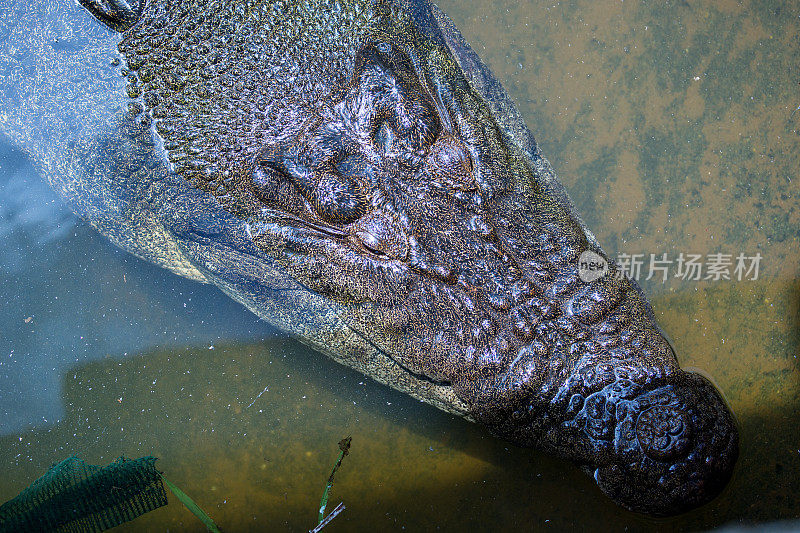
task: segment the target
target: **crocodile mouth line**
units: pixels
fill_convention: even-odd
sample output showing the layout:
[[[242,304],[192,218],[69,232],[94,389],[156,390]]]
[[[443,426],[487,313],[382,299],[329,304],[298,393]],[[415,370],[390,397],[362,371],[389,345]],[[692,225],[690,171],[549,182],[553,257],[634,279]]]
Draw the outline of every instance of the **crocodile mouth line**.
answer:
[[[293,250],[295,254],[299,252],[303,255],[310,254],[311,244],[326,246],[330,244],[338,247],[355,249],[352,245],[352,236],[350,232],[321,222],[308,220],[299,216],[268,208],[262,208],[261,213],[244,221],[244,228],[245,238],[250,240],[256,247],[269,254],[268,249],[273,248],[275,243],[296,241],[298,245]]]
[[[350,323],[346,323],[347,326],[360,337],[363,341],[374,349],[383,356],[394,363],[405,372],[416,379],[427,382],[433,385],[439,386],[450,387],[454,386],[450,380],[437,380],[421,373],[413,371],[399,361],[389,353],[382,349],[369,339],[365,334],[355,327],[355,325]]]
[[[251,238],[258,236],[253,231],[255,226],[263,224],[276,224],[282,228],[289,227],[293,229],[304,229],[312,231],[320,235],[324,235],[338,239],[345,239],[349,237],[349,233],[335,227],[317,222],[308,221],[300,217],[276,210],[266,208],[262,208],[262,215],[267,219],[258,221],[254,223],[248,222],[246,225],[246,230]]]
[[[316,222],[309,221],[303,218],[277,210],[267,208],[263,208],[261,213],[262,219],[245,223],[245,230],[249,238],[257,245],[260,236],[277,235],[283,230],[306,230],[323,239],[328,238],[337,244],[343,246],[348,246],[351,234],[338,228]],[[356,323],[345,322],[345,325],[362,339],[364,343],[370,346],[388,360],[390,360],[406,373],[418,380],[426,382],[436,386],[452,387],[452,383],[447,380],[438,380],[422,373],[413,371],[388,352],[377,345],[362,331],[358,327]],[[386,263],[385,258],[375,257],[371,260]],[[305,290],[312,291],[307,286]]]

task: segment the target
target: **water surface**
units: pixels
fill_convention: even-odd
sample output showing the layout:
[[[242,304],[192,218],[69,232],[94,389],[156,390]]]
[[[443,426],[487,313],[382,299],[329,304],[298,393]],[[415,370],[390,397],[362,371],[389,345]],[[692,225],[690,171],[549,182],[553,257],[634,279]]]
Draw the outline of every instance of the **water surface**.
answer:
[[[662,326],[673,342],[682,366],[698,368],[710,375],[727,397],[741,424],[741,457],[733,481],[722,496],[702,509],[670,520],[652,520],[617,508],[574,466],[532,451],[515,448],[471,425],[376,384],[293,341],[274,337],[272,330],[210,288],[175,277],[116,250],[61,208],[17,151],[0,146],[0,176],[5,198],[0,215],[3,332],[0,338],[0,465],[0,501],[12,497],[55,462],[75,453],[99,465],[120,456],[160,456],[158,466],[229,531],[309,530],[340,439],[351,434],[353,446],[336,478],[331,503],[345,502],[347,509],[327,530],[497,530],[551,528],[678,531],[800,517],[800,374],[797,363],[800,304],[800,212],[795,194],[800,155],[800,96],[800,9],[791,2],[568,2],[447,0],[439,2],[508,90],[587,223],[610,254],[653,254],[674,261],[682,254],[762,257],[758,274],[736,279],[681,279],[671,263],[668,280],[640,278]],[[204,530],[201,524],[173,501],[119,530]]]

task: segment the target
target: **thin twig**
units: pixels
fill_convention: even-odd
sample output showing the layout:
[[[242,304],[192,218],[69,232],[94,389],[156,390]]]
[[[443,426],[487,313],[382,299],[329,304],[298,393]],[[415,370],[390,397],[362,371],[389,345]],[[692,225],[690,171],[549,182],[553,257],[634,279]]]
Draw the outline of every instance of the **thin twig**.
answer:
[[[252,407],[252,406],[264,393],[268,391],[268,386],[261,391],[247,407],[248,408]]]
[[[333,484],[334,474],[341,465],[344,456],[348,454],[352,438],[348,436],[347,438],[341,440],[338,445],[340,450],[340,453],[336,462],[328,479],[327,484],[321,499],[318,517],[318,523],[322,523],[329,495],[329,494]]]
[[[309,533],[318,533],[339,514],[346,509],[345,505],[341,501],[329,515],[322,520],[314,529],[309,531]]]

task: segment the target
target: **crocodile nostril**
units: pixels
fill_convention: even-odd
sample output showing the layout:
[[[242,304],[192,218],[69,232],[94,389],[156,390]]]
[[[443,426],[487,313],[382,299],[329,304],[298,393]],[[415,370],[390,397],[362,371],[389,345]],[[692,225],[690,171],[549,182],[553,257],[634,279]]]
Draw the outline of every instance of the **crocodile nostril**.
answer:
[[[636,424],[636,434],[643,451],[651,458],[659,460],[667,460],[674,459],[684,453],[690,445],[692,436],[691,425],[687,414],[677,406],[668,405],[664,406],[656,406],[640,414]]]

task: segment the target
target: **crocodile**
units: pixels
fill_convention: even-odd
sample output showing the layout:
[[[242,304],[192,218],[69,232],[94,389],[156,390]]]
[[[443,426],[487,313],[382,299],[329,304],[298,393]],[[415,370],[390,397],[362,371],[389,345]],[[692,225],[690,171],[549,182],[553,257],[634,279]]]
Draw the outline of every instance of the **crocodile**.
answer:
[[[52,185],[80,215],[120,247],[186,277],[213,284],[264,319],[339,362],[436,407],[478,423],[497,436],[574,461],[614,501],[632,511],[663,516],[684,512],[714,499],[729,482],[738,454],[738,424],[722,396],[706,376],[682,370],[641,289],[611,260],[582,221],[535,140],[502,87],[446,16],[427,0],[88,0],[60,5],[42,1],[0,0],[0,132],[28,152]],[[581,256],[603,265],[602,275],[582,276]]]

